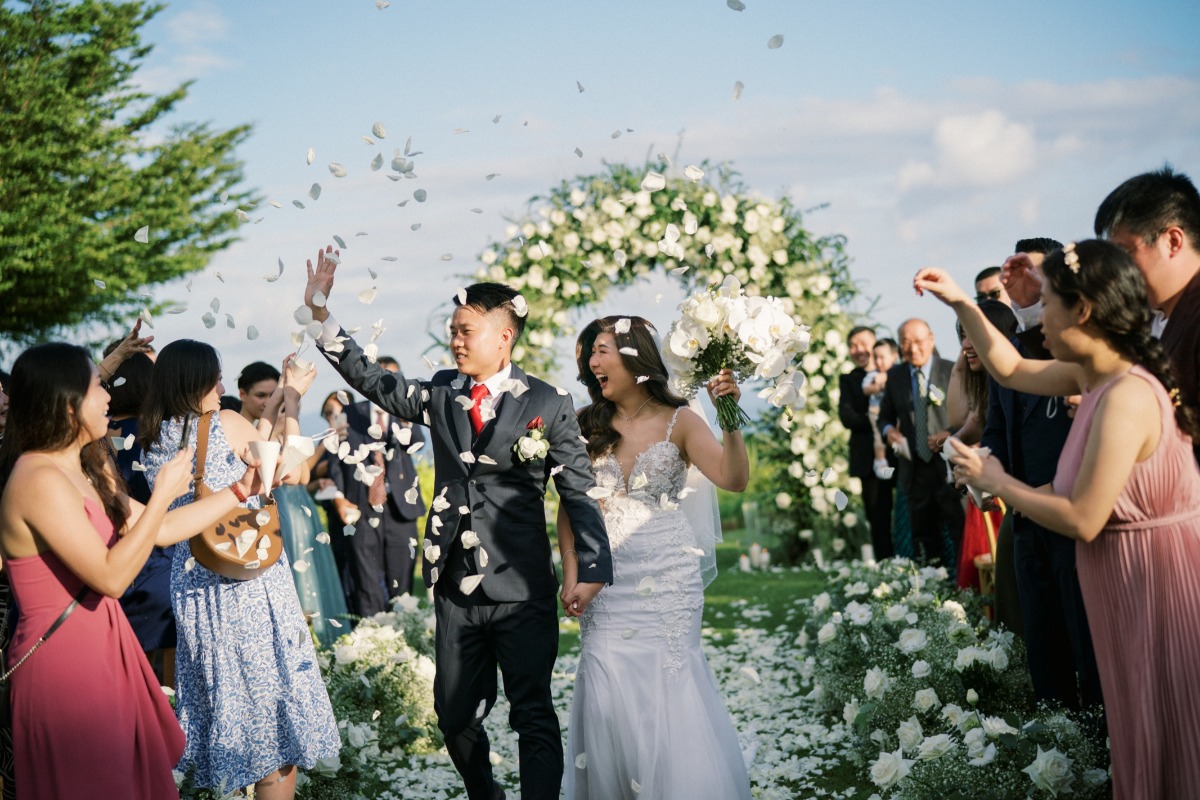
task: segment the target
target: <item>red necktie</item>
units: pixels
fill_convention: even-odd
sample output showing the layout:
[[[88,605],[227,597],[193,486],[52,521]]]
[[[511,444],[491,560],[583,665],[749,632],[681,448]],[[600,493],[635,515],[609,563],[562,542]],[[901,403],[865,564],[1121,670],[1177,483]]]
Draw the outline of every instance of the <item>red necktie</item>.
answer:
[[[481,401],[490,394],[486,385],[481,383],[477,383],[470,389],[470,394],[473,404],[469,411],[469,415],[474,435],[478,436],[484,426],[484,422],[481,411]]]

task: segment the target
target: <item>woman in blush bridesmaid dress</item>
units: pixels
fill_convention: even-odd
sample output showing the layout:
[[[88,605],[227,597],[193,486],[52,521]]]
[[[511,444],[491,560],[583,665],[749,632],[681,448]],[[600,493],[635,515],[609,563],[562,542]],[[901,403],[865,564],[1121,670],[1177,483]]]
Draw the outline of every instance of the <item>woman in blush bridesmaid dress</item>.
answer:
[[[117,599],[137,575],[154,546],[180,541],[236,507],[235,490],[217,493],[185,511],[166,513],[172,498],[188,491],[192,474],[189,451],[164,466],[161,482],[145,506],[127,497],[101,440],[108,432],[108,396],[85,349],[64,343],[33,347],[18,358],[13,369],[13,395],[6,438],[0,449],[0,548],[21,615],[4,663],[10,686],[17,797],[23,800],[90,798],[157,800],[178,796],[171,771],[184,749],[184,736]],[[45,634],[75,598],[79,603],[48,638]],[[255,485],[253,475],[240,489],[249,493]]]
[[[1200,478],[1190,448],[1197,426],[1192,411],[1176,402],[1178,393],[1163,349],[1150,334],[1150,316],[1143,278],[1125,251],[1106,241],[1084,241],[1051,254],[1043,264],[1043,332],[1054,362],[1027,361],[987,326],[961,290],[940,270],[922,270],[914,281],[918,291],[928,290],[955,308],[990,373],[1003,384],[1019,391],[1051,395],[1083,395],[1051,487],[1032,488],[1006,475],[994,458],[983,459],[961,444],[954,459],[957,480],[996,494],[1042,526],[1076,539],[1077,568],[1098,664],[1109,733],[1115,799],[1193,797],[1200,782],[1200,759],[1195,758],[1200,727],[1200,586],[1194,578],[1200,569]]]

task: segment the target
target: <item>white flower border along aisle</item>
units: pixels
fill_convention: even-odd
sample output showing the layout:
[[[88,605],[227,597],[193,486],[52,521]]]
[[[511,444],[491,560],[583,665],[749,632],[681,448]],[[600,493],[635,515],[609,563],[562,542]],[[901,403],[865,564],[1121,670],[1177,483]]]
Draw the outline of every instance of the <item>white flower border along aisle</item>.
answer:
[[[531,201],[532,216],[509,225],[504,242],[495,243],[480,255],[483,266],[473,278],[506,283],[520,291],[529,306],[525,332],[513,356],[529,370],[546,372],[554,366],[553,343],[574,336],[571,314],[603,298],[612,287],[628,286],[658,269],[675,276],[689,292],[720,284],[731,275],[750,296],[776,296],[796,322],[811,327],[811,344],[798,365],[806,377],[807,405],[793,419],[774,409],[761,416],[748,438],[755,462],[749,497],[757,495],[770,532],[780,537],[783,560],[796,562],[814,546],[829,549],[835,537],[858,543],[866,541],[862,515],[847,508],[848,500],[861,494],[859,481],[848,476],[847,435],[837,419],[838,378],[849,356],[844,337],[853,322],[843,308],[856,296],[841,236],[816,238],[804,229],[800,213],[787,198],[771,200],[748,194],[728,169],[688,166],[682,176],[668,175],[665,162],[638,169],[610,164],[607,173],[578,177]],[[716,172],[716,184],[706,181],[706,174]]]
[[[982,614],[982,600],[977,594],[956,590],[944,569],[920,568],[903,558],[880,563],[838,562],[829,571],[829,590],[798,604],[808,614],[798,642],[809,650],[801,671],[813,681],[813,693],[830,713],[840,713],[854,731],[853,744],[865,774],[883,797],[908,800],[1002,800],[1029,797],[1103,798],[1111,795],[1102,721],[1091,713],[1073,714],[1033,707],[1023,647],[1010,632],[990,629]]]

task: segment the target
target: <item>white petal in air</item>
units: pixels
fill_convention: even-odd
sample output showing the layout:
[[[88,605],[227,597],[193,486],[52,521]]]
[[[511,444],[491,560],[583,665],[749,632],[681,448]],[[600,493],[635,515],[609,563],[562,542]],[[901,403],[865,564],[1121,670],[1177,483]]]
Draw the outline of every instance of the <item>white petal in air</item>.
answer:
[[[704,170],[694,165],[690,165],[685,168],[684,173],[685,177],[694,182],[700,181],[704,176]]]
[[[315,149],[311,147],[307,149],[306,158],[306,164],[310,165],[314,162],[315,158]]]
[[[621,334],[628,333],[631,328],[631,319],[627,318],[620,318],[614,326],[614,332],[617,334]]]
[[[377,171],[381,169],[384,162],[384,158],[381,152],[374,157],[370,163],[370,169],[373,171]]]
[[[783,45],[784,37],[782,34],[778,34],[771,37],[768,41],[767,45],[769,49],[778,49]]]
[[[628,355],[635,358],[638,356],[638,351],[636,348],[628,347],[621,347],[618,352],[622,354]]]
[[[587,491],[586,494],[593,499],[600,499],[608,497],[612,495],[612,490],[608,488],[596,486]]]
[[[848,499],[844,492],[838,490],[835,494],[834,502],[837,509],[841,511],[847,507]]]
[[[143,244],[148,243],[149,230],[149,226],[143,226],[136,231],[134,237],[135,241]]]
[[[467,464],[471,464],[475,463],[476,459],[475,455],[469,451],[465,451],[460,454],[460,458],[463,462]]]
[[[103,280],[97,279],[93,281],[97,288],[102,289],[106,289],[106,284]]]
[[[378,291],[377,287],[370,287],[372,288],[360,292],[358,296],[359,301],[364,304],[371,304],[375,299]]]
[[[734,85],[732,95],[732,99],[735,101],[739,100],[741,96],[744,89],[744,84],[740,81],[736,81]]]
[[[511,301],[518,316],[523,318],[528,315],[528,303],[522,295],[516,295]]]
[[[651,171],[646,174],[641,183],[641,188],[646,191],[654,192],[665,188],[666,183],[663,174]]]
[[[427,197],[427,191],[423,189],[419,189],[414,192],[414,198],[417,202],[422,203],[426,201]]]
[[[731,9],[739,12],[745,10],[746,6],[741,0],[727,0],[727,6]]]
[[[465,595],[470,595],[480,584],[485,576],[482,575],[467,575],[460,582],[460,591]],[[485,701],[481,701],[481,709],[483,706]]]
[[[346,176],[347,172],[345,168],[342,164],[336,162],[332,162],[327,166],[330,172],[334,177],[341,178]]]
[[[576,756],[575,763],[575,767],[578,769],[586,769],[587,763],[587,753],[581,753]]]
[[[484,454],[478,457],[478,463],[488,465],[495,465],[498,463],[492,458]]]
[[[372,127],[372,133],[376,138],[381,139],[386,138],[387,132],[384,123],[377,121]]]

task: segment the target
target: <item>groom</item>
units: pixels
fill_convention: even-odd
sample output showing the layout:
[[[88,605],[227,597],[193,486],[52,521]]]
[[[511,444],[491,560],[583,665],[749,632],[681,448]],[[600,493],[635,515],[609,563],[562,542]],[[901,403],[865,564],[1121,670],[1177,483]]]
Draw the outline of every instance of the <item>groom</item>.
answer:
[[[547,535],[544,502],[547,479],[552,476],[573,529],[581,583],[567,602],[580,614],[613,575],[607,535],[598,504],[586,494],[595,485],[570,396],[521,371],[511,360],[511,351],[525,324],[510,287],[493,283],[474,284],[456,297],[449,344],[458,369],[440,371],[427,381],[412,381],[378,367],[314,299],[318,292],[328,298],[337,266],[327,247],[309,267],[305,302],[324,327],[317,345],[350,385],[394,416],[430,427],[435,463],[435,496],[426,527],[423,578],[434,589],[436,621],[435,707],[446,746],[472,800],[504,800],[491,772],[489,741],[481,722],[496,701],[498,664],[511,707],[510,724],[519,737],[521,796],[524,800],[559,798],[563,767],[561,733],[551,694],[551,675],[558,648],[558,586]],[[544,457],[523,458],[514,449],[537,430],[550,445]]]

